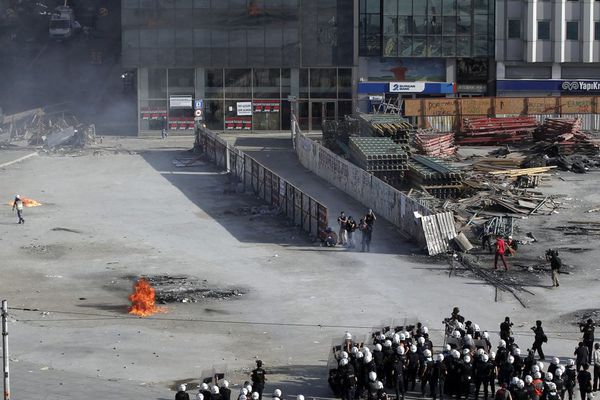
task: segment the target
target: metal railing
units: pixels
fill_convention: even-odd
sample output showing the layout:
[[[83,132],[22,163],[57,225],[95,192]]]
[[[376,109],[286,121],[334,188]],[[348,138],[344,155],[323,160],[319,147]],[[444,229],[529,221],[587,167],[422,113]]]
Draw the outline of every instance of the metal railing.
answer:
[[[291,222],[314,237],[320,237],[327,227],[328,223],[328,210],[326,206],[305,193],[300,189],[237,148],[229,144],[216,134],[205,128],[198,127],[196,131],[196,149],[202,152],[208,160],[229,173],[233,184],[243,184],[244,191],[253,193],[265,201],[271,207],[276,208]]]

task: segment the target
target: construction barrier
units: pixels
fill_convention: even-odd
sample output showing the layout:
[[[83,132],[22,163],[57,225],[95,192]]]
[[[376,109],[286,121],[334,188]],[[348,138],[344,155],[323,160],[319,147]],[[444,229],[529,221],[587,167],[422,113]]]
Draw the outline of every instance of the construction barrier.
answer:
[[[198,127],[196,131],[196,141],[195,148],[200,150],[208,160],[212,162],[218,167],[228,172],[235,185],[242,185],[244,191],[254,193],[272,207],[279,209],[286,218],[314,237],[319,237],[321,232],[326,230],[328,222],[328,212],[327,207],[261,164],[257,161],[206,128]]]
[[[421,216],[432,215],[431,210],[359,167],[340,157],[301,132],[297,121],[292,120],[292,132],[294,136],[296,152],[300,162],[303,166],[369,208],[373,209],[376,214],[384,218],[393,224],[409,239],[421,244],[426,244],[421,220]]]

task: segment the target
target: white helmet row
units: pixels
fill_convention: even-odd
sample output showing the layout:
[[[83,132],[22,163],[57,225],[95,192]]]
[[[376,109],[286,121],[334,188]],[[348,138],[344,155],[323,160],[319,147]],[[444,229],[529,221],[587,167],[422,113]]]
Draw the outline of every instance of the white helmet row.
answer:
[[[533,380],[533,377],[530,375],[526,375],[524,380],[527,384],[531,384]]]

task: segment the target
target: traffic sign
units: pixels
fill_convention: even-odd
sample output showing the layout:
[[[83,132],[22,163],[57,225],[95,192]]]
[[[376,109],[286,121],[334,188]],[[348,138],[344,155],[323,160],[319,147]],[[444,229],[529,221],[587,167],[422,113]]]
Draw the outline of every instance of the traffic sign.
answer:
[[[199,109],[203,109],[203,100],[201,99],[196,99],[198,100],[194,100],[194,109],[198,110]]]
[[[203,112],[202,109],[196,109],[194,113],[195,117],[202,117]]]

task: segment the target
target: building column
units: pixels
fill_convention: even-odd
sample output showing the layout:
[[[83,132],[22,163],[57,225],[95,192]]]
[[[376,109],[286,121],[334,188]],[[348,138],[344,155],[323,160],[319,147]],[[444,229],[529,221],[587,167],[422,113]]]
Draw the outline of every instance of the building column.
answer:
[[[554,0],[554,10],[551,36],[553,40],[554,54],[554,62],[559,63],[563,63],[565,58],[566,23],[565,18],[566,0]]]
[[[525,39],[525,54],[525,60],[532,63],[537,61],[537,0],[527,0],[526,5],[525,4],[526,10],[525,14],[530,23],[526,24]]]
[[[559,80],[561,79],[561,65],[557,63],[553,63],[555,64],[552,64],[551,74],[552,79]]]
[[[205,68],[201,67],[199,67],[195,69],[195,95],[194,99],[205,99],[205,86],[206,88],[205,81]]]
[[[583,48],[582,49],[582,61],[588,63],[593,62],[594,27],[594,0],[582,0],[582,8],[581,12],[582,18],[582,35],[581,39]]]
[[[290,73],[290,92],[291,96],[295,96],[297,99],[299,96],[299,84],[300,86],[299,77],[299,69],[297,68],[291,68]]]
[[[496,79],[504,79],[506,78],[505,67],[505,63],[503,62],[497,62],[496,65]]]

